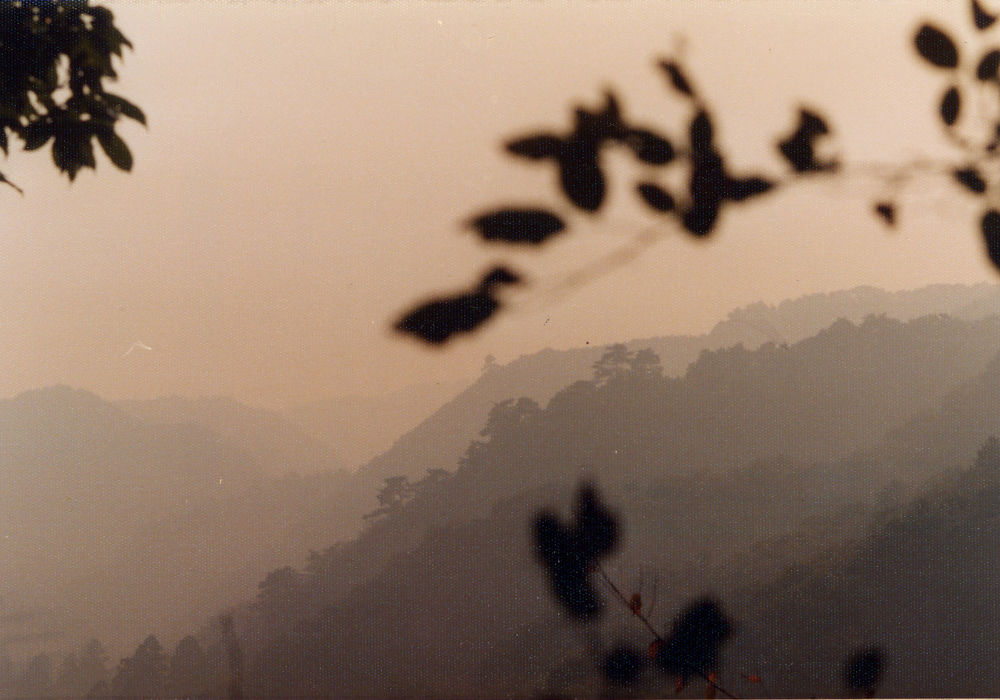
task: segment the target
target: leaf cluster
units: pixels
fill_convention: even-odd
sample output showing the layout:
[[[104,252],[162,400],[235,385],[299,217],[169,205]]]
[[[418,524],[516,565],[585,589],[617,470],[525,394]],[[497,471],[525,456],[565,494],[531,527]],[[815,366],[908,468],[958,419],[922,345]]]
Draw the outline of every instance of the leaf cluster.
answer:
[[[938,115],[950,140],[964,152],[965,161],[951,168],[951,176],[967,192],[987,200],[980,217],[980,228],[987,255],[994,265],[1000,268],[1000,201],[997,194],[994,162],[1000,145],[1000,110],[979,122],[986,125],[985,133],[977,139],[967,137],[961,129],[966,104],[983,104],[982,93],[986,93],[988,103],[1000,102],[1000,44],[983,45],[974,61],[966,61],[958,41],[945,29],[930,23],[923,23],[914,35],[914,46],[919,56],[932,66],[944,72],[949,81],[938,103]],[[970,0],[972,24],[978,32],[985,33],[995,25],[998,17],[985,9],[978,0]],[[891,205],[882,202],[875,210],[892,224]]]
[[[123,116],[145,124],[147,120],[141,109],[123,97],[105,90],[104,82],[117,77],[112,57],[122,58],[123,47],[131,48],[131,44],[115,25],[113,14],[107,8],[91,5],[89,0],[15,0],[0,6],[0,148],[7,155],[11,136],[16,137],[28,151],[40,149],[51,141],[53,162],[72,181],[82,167],[96,168],[93,144],[95,139],[113,164],[126,172],[132,168],[133,157],[126,143],[115,131],[116,122]],[[10,183],[0,174],[0,181]]]
[[[658,64],[674,94],[682,101],[690,115],[685,136],[672,136],[628,118],[616,94],[607,90],[601,107],[575,106],[571,126],[567,130],[535,132],[506,141],[505,148],[512,156],[555,167],[560,192],[572,208],[585,215],[595,215],[605,203],[608,187],[603,158],[608,148],[618,148],[630,153],[642,169],[633,187],[641,203],[655,215],[671,217],[686,233],[703,238],[713,232],[726,203],[741,203],[776,189],[780,180],[760,174],[733,174],[715,140],[714,116],[676,60],[661,60]],[[567,229],[565,213],[531,204],[508,204],[473,215],[466,223],[483,241],[520,246],[539,246]],[[480,295],[475,299],[466,294],[443,299],[433,299],[409,311],[394,327],[432,344],[441,344],[458,331],[472,330],[492,316],[501,306]],[[837,169],[836,161],[818,159],[814,143],[831,130],[816,112],[802,109],[795,130],[775,143],[779,154],[789,163],[792,177]],[[680,189],[666,185],[667,170],[683,167],[686,186]]]

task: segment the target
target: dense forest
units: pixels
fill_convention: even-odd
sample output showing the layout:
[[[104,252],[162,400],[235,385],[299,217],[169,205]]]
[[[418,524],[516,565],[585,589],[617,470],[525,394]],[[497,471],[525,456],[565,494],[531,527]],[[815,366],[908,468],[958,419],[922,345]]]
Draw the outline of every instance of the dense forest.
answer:
[[[665,339],[586,350],[586,372],[545,396],[525,390],[495,401],[458,458],[423,469],[385,473],[397,457],[381,457],[353,472],[332,470],[282,474],[275,464],[296,459],[313,441],[289,418],[216,401],[111,404],[85,392],[57,386],[0,403],[6,445],[4,521],[7,544],[2,616],[4,627],[0,688],[5,696],[357,696],[591,694],[609,691],[600,659],[619,644],[648,645],[649,633],[599,580],[592,582],[608,609],[598,622],[577,623],[560,609],[536,550],[531,525],[542,510],[565,515],[581,481],[594,485],[620,525],[619,544],[601,565],[610,582],[645,601],[644,614],[663,632],[689,601],[711,595],[734,623],[719,660],[718,684],[739,695],[843,695],[842,661],[854,648],[877,647],[887,660],[880,692],[891,695],[988,694],[996,685],[987,656],[997,642],[994,562],[1000,478],[998,396],[1000,319],[986,289],[947,290],[951,313],[874,315],[835,321],[794,341],[756,337],[714,348],[704,336],[684,372],[666,371],[659,349],[688,341]],[[431,453],[441,418],[504,387],[534,385],[523,367],[556,365],[551,352],[486,369],[479,381],[402,439]],[[673,680],[647,669],[614,694],[673,693]],[[100,625],[70,609],[74,600],[100,612]],[[52,515],[43,524],[26,520],[41,506]],[[331,451],[317,447],[302,458],[318,460]]]

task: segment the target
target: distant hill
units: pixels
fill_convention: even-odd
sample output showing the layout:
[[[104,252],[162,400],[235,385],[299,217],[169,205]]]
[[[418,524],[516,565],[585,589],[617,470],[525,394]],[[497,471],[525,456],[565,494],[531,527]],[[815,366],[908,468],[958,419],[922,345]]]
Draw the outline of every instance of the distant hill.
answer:
[[[50,640],[100,637],[111,650],[123,650],[154,626],[165,637],[189,629],[230,600],[253,595],[258,578],[270,568],[327,544],[356,529],[356,509],[345,506],[358,500],[346,474],[327,471],[301,476],[267,477],[265,457],[287,451],[286,432],[264,430],[241,445],[236,436],[224,437],[200,422],[146,422],[138,417],[144,407],[133,403],[131,413],[86,391],[59,386],[24,393],[0,405],[0,612],[36,611],[16,630],[0,629],[0,645],[9,649]],[[200,406],[210,419],[219,415],[210,403]],[[148,411],[163,419],[170,411]]]
[[[633,340],[626,343],[630,350],[650,348],[657,353],[666,376],[682,376],[701,351],[743,345],[748,351],[766,343],[794,343],[819,333],[841,317],[857,324],[869,315],[881,315],[900,320],[941,313],[971,321],[1000,313],[1000,285],[935,285],[912,291],[889,292],[871,287],[809,295],[772,306],[760,302],[733,311],[708,334],[697,336],[668,336]],[[390,449],[365,464],[358,474],[376,484],[388,476],[401,475],[417,478],[434,468],[453,469],[471,440],[476,439],[492,407],[503,400],[525,396],[544,406],[560,389],[591,376],[593,366],[606,348],[589,347],[560,351],[547,349],[492,369],[408,433],[400,437]]]
[[[987,435],[994,434],[1000,435],[1000,354],[979,373],[947,393],[935,407],[921,412],[887,435],[885,441],[872,451],[873,458],[886,462],[900,464],[925,475],[943,467],[957,467],[967,463],[967,457],[975,451]]]
[[[274,475],[296,472],[300,474],[345,469],[352,465],[328,443],[315,438],[277,412],[245,405],[233,399],[221,397],[187,398],[174,396],[149,400],[124,400],[115,402],[116,406],[145,423],[162,425],[197,424],[214,432],[251,457],[265,474]]]

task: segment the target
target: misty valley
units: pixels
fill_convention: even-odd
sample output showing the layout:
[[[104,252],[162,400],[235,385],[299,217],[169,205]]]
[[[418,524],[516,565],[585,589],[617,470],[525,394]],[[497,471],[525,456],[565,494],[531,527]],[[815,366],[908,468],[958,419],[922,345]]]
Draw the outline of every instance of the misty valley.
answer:
[[[478,380],[437,393],[419,390],[378,401],[334,401],[270,411],[221,397],[108,400],[76,386],[39,387],[0,403],[0,697],[610,697],[724,694],[745,697],[996,695],[1000,680],[995,654],[1000,642],[1000,286],[940,285],[895,293],[867,287],[736,309],[705,335],[631,339],[615,345],[543,351],[502,364],[488,357]],[[593,549],[568,569],[573,547]]]

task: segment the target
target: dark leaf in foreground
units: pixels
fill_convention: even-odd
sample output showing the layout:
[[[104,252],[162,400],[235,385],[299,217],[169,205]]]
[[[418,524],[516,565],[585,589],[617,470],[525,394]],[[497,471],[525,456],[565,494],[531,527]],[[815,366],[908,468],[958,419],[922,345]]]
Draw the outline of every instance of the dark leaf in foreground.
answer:
[[[615,546],[617,538],[617,524],[613,517],[601,504],[596,493],[592,488],[584,486],[577,496],[574,525],[565,527],[554,514],[544,510],[536,519],[534,529],[534,541],[538,556],[548,571],[551,585],[558,600],[574,617],[581,619],[591,618],[601,611],[601,602],[589,581],[589,575],[594,565]]]
[[[796,172],[805,172],[831,170],[836,167],[835,161],[821,162],[816,159],[814,147],[814,142],[821,136],[829,133],[829,129],[824,119],[810,110],[800,109],[799,116],[799,122],[794,132],[787,138],[779,142],[779,151],[789,162]]]
[[[495,286],[499,284],[516,284],[521,282],[521,277],[504,266],[497,266],[484,275],[478,289],[490,291]]]
[[[454,296],[435,299],[418,306],[404,315],[393,327],[398,331],[411,334],[429,343],[441,344],[447,341],[455,333],[471,331],[487,320],[500,308],[500,304],[493,296],[493,289],[499,284],[513,284],[519,282],[519,277],[504,267],[497,267],[485,275],[478,287],[467,293]]]
[[[998,76],[998,69],[1000,69],[1000,50],[994,49],[987,52],[982,58],[977,66],[976,73],[977,78],[982,81],[995,80]]]
[[[672,61],[663,60],[658,64],[666,73],[674,89],[690,97],[694,97],[694,92],[692,86],[676,63]]]
[[[116,167],[125,171],[130,171],[133,164],[133,158],[131,153],[125,142],[116,134],[109,129],[97,132],[97,139],[105,153]]]
[[[532,159],[556,158],[560,155],[563,145],[562,138],[549,134],[539,134],[511,141],[506,144],[506,149],[513,154]]]
[[[528,209],[504,209],[481,215],[470,222],[484,240],[496,240],[512,243],[520,243],[539,244],[552,235],[561,231],[565,228],[564,222],[557,216],[545,210],[530,208]]]
[[[137,106],[121,96],[110,93],[105,93],[102,98],[104,102],[115,114],[119,114],[128,117],[146,126],[146,118],[144,112]]]
[[[565,195],[576,206],[590,212],[596,211],[601,205],[604,199],[606,188],[605,179],[598,165],[598,157],[597,144],[593,141],[575,137],[569,141],[560,159],[560,181]]]
[[[52,138],[54,130],[50,122],[44,121],[37,121],[26,126],[21,134],[24,141],[24,149],[30,151],[38,149],[43,146]]]
[[[918,31],[914,39],[915,45],[918,52],[922,57],[934,65],[945,68],[956,68],[959,60],[957,47],[954,42],[946,33],[930,24],[925,24]]]
[[[620,645],[605,656],[603,667],[605,678],[614,685],[625,686],[633,683],[639,676],[643,668],[645,661],[641,653],[626,645]]]
[[[957,88],[952,86],[944,94],[940,103],[939,112],[943,122],[948,126],[952,126],[957,121],[960,110],[960,95]]]
[[[636,186],[638,192],[648,206],[660,212],[667,212],[674,209],[675,202],[670,193],[653,183],[640,183]]]
[[[709,599],[702,599],[691,604],[675,618],[670,635],[657,650],[656,661],[663,671],[680,678],[683,685],[691,675],[707,675],[711,672],[717,670],[720,647],[731,634],[732,626],[716,601]]]
[[[625,139],[625,143],[632,149],[638,159],[643,162],[654,165],[664,165],[670,162],[674,156],[674,150],[670,142],[665,138],[647,129],[630,129]]]
[[[985,11],[978,0],[971,0],[971,6],[974,24],[978,30],[986,30],[996,22],[997,16]]]
[[[697,152],[704,152],[712,149],[713,135],[713,128],[710,116],[706,111],[701,109],[693,119],[689,128],[690,142],[692,151]]]
[[[752,176],[744,178],[727,178],[724,188],[724,193],[726,198],[738,202],[754,196],[768,192],[773,186],[773,182],[760,177]]]
[[[1000,212],[994,209],[990,209],[984,215],[981,221],[981,229],[983,234],[988,256],[995,266],[1000,270]]]
[[[605,509],[593,487],[585,486],[578,493],[575,513],[576,525],[576,545],[583,557],[591,561],[595,561],[611,551],[617,542],[617,523],[609,511]]]
[[[536,518],[534,533],[536,549],[543,565],[547,568],[553,592],[561,604],[576,618],[585,619],[592,617],[600,611],[601,603],[588,579],[588,563],[577,546],[575,532],[569,528],[565,528],[554,514],[544,512]]]
[[[845,662],[844,671],[844,680],[849,693],[862,693],[867,697],[873,697],[879,685],[884,665],[883,656],[881,650],[877,648],[856,650]]]
[[[606,101],[603,109],[599,112],[591,112],[583,108],[575,109],[576,123],[574,132],[571,138],[578,138],[593,142],[597,145],[606,140],[623,138],[627,135],[628,129],[622,121],[620,108],[614,95],[608,91],[605,96]]]
[[[987,188],[987,184],[975,167],[970,167],[966,168],[956,169],[953,172],[955,179],[973,193],[980,194],[984,193]]]
[[[893,226],[895,223],[895,205],[890,202],[879,202],[874,205],[874,210],[885,222],[889,226]]]
[[[682,224],[687,231],[698,237],[704,236],[711,232],[718,217],[720,207],[719,203],[715,203],[706,202],[691,206],[684,214],[682,218]]]
[[[72,182],[79,170],[84,167],[95,168],[96,164],[90,134],[73,132],[65,135],[57,135],[53,142],[52,151],[53,160],[57,168],[66,173]]]
[[[692,173],[689,189],[691,197],[691,205],[684,214],[682,222],[685,228],[691,233],[697,236],[707,235],[714,227],[722,202],[726,195],[727,180],[722,159],[713,149],[703,152],[692,153]]]

